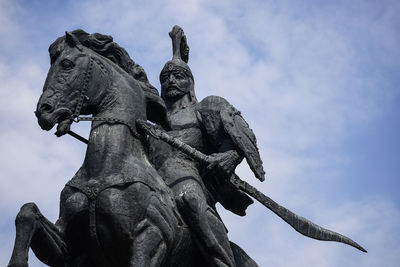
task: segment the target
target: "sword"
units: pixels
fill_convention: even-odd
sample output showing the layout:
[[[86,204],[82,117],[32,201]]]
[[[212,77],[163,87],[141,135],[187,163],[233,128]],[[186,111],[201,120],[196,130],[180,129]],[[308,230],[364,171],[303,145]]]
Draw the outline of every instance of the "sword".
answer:
[[[294,213],[288,209],[280,205],[248,183],[242,180],[234,173],[229,178],[230,182],[238,189],[248,194],[277,215],[302,235],[315,239],[325,241],[334,241],[343,243],[355,247],[363,252],[367,252],[363,247],[348,237],[322,227],[310,221],[309,220]],[[137,120],[136,122],[137,126],[147,134],[157,139],[159,139],[165,142],[196,160],[205,164],[213,164],[213,157],[205,154],[199,151],[176,138],[169,135],[164,131],[149,123],[143,120]]]

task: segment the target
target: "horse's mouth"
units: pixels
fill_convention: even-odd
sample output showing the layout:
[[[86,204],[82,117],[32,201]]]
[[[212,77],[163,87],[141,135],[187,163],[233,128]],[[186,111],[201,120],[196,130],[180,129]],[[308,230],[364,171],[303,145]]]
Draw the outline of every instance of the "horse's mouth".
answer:
[[[60,109],[56,109],[54,112],[48,113],[43,113],[38,116],[38,122],[41,128],[44,130],[48,131],[52,129],[57,123],[60,124],[66,124],[66,123],[71,121],[72,116],[72,112],[69,109],[65,108],[58,108]]]

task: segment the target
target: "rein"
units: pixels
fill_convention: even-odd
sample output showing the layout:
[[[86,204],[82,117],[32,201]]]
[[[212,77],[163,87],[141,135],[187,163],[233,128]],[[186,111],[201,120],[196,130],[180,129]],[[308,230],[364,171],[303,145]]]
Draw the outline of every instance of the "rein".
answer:
[[[83,106],[84,101],[89,99],[85,93],[87,89],[92,75],[93,63],[94,61],[92,56],[90,56],[88,69],[85,77],[84,84],[80,92],[80,96],[74,112],[70,121],[70,125],[74,122],[79,123],[77,122],[84,121],[100,121],[113,123],[126,125],[130,131],[133,136],[143,141],[143,136],[136,131],[134,127],[133,127],[127,122],[123,120],[116,118],[89,117],[84,117],[80,116],[81,110]],[[88,145],[89,141],[87,139],[76,133],[70,130],[66,133]]]
[[[140,140],[144,139],[143,138],[143,136],[138,133],[129,123],[120,119],[112,118],[91,117],[76,117],[74,121],[72,122],[89,121],[100,121],[113,123],[126,125],[130,131],[132,135]],[[74,134],[78,136],[70,135],[87,144],[88,144],[88,140],[79,135],[75,133]],[[80,138],[76,137],[79,136]]]

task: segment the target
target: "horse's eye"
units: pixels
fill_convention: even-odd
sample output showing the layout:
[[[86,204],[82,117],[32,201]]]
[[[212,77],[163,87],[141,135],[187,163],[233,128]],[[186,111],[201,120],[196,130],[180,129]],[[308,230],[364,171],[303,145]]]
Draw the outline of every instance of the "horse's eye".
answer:
[[[70,69],[74,67],[74,64],[71,60],[67,59],[63,59],[61,62],[62,67],[67,68],[65,69]]]

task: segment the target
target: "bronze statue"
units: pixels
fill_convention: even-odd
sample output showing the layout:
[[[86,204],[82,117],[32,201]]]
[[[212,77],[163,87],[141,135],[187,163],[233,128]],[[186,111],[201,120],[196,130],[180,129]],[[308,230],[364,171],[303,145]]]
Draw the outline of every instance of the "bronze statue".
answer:
[[[215,171],[209,166],[202,166],[202,164],[160,140],[152,139],[150,153],[152,162],[173,192],[178,205],[188,225],[198,238],[198,244],[204,258],[208,260],[208,266],[235,266],[233,255],[226,232],[225,228],[215,208],[216,202],[220,202],[228,209],[240,215],[245,215],[245,208],[253,202],[248,196],[233,187],[224,177],[230,175],[245,156],[249,159],[250,165],[259,179],[264,180],[264,174],[254,135],[246,123],[242,120],[237,120],[233,117],[241,115],[223,98],[212,96],[208,97],[199,103],[195,97],[193,76],[188,64],[189,48],[186,41],[186,37],[180,27],[175,26],[170,33],[173,46],[173,58],[166,63],[160,74],[161,95],[166,105],[170,130],[168,134],[179,139],[183,142],[204,153],[211,154]]]
[[[82,166],[61,192],[59,219],[54,223],[48,221],[33,202],[23,205],[16,218],[16,240],[8,267],[28,266],[28,251],[30,247],[42,263],[56,267],[166,266],[175,267],[225,266],[252,267],[257,265],[240,247],[228,240],[225,227],[215,208],[217,202],[236,214],[244,216],[247,206],[253,203],[252,197],[277,214],[297,231],[311,238],[342,242],[364,251],[362,247],[347,237],[323,228],[295,214],[278,204],[238,177],[234,171],[244,157],[258,179],[264,180],[264,173],[254,134],[236,109],[221,97],[211,96],[199,102],[195,96],[193,75],[188,65],[189,49],[185,35],[180,27],[175,26],[170,33],[173,44],[173,59],[166,63],[160,75],[161,98],[155,88],[150,84],[142,67],[135,63],[124,49],[114,42],[111,36],[75,30],[56,40],[49,48],[51,65],[35,114],[42,129],[50,130],[57,124],[56,136],[69,134],[88,144],[85,159]],[[80,121],[92,121],[89,141],[70,131],[71,123]],[[148,124],[148,119],[158,125]],[[86,118],[80,115],[93,115]]]
[[[216,202],[221,203],[225,208],[238,215],[244,216],[247,206],[254,202],[247,195],[251,196],[270,209],[300,233],[304,235],[315,239],[341,242],[353,246],[362,251],[366,252],[360,245],[345,236],[321,227],[281,206],[238,177],[234,172],[235,168],[245,157],[256,178],[263,182],[265,174],[258,149],[255,135],[242,117],[239,111],[222,98],[215,96],[208,96],[199,103],[195,96],[193,75],[187,63],[189,58],[189,47],[182,29],[175,25],[170,33],[173,47],[173,59],[167,62],[160,74],[161,90],[161,95],[165,102],[167,109],[169,129],[167,133],[147,124],[141,123],[142,128],[147,129],[147,133],[156,138],[151,140],[151,147],[150,151],[152,162],[161,175],[173,191],[179,207],[192,230],[199,236],[200,251],[209,259],[210,266],[234,266],[231,250],[235,244],[228,246],[228,240],[226,235],[222,235],[222,222],[218,221],[219,217],[215,207]],[[220,236],[218,245],[211,242]],[[256,264],[249,259],[247,264]]]

